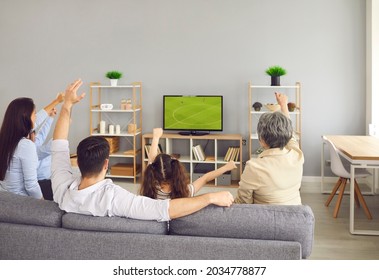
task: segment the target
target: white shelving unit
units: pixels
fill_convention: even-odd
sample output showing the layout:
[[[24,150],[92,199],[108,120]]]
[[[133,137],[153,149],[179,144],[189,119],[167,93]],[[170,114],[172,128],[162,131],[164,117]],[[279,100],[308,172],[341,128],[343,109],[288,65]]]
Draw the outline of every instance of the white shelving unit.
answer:
[[[258,139],[257,130],[257,126],[260,116],[265,113],[270,112],[264,105],[270,103],[276,103],[276,101],[274,93],[277,91],[284,93],[288,96],[288,102],[292,102],[296,104],[296,108],[294,112],[289,112],[295,131],[296,137],[298,140],[301,147],[301,84],[297,81],[295,85],[272,86],[258,85],[254,85],[249,81],[248,90],[248,96],[249,102],[248,101],[249,122],[249,133],[250,137],[249,142],[249,157],[257,157],[257,151],[260,147]],[[261,111],[255,111],[252,105],[256,102],[260,102],[263,106]]]
[[[106,176],[110,178],[116,178],[133,179],[134,184],[140,173],[142,157],[141,153],[142,133],[142,82],[134,82],[129,85],[120,85],[116,86],[102,85],[98,82],[90,82],[90,135],[96,136],[103,136],[107,138],[115,139],[119,146],[119,150],[110,154],[110,170]],[[111,171],[113,164],[129,164],[132,170],[131,174],[123,175],[112,175]],[[131,109],[121,109],[121,99],[131,99]],[[114,109],[108,110],[101,109],[101,104],[112,104]],[[104,133],[100,131],[100,122],[105,120],[106,126]],[[115,132],[109,134],[109,125],[113,125]],[[118,124],[120,127],[120,133],[117,133],[116,128]]]
[[[231,175],[231,185],[234,187],[238,187],[239,178],[242,172],[242,136],[238,134],[212,134],[200,136],[183,135],[172,133],[163,134],[159,143],[162,148],[162,152],[173,155],[180,155],[178,159],[185,167],[188,171],[191,182],[197,179],[197,174],[201,174],[196,169],[210,171],[216,169],[227,163],[224,158],[229,146],[239,147],[239,157],[237,162],[236,160],[237,169],[235,173],[238,178],[234,178]],[[205,161],[196,160],[193,154],[192,146],[201,145],[205,151],[207,157]],[[153,135],[150,133],[143,135],[142,146],[143,147],[151,142]],[[146,154],[143,151],[142,170],[144,171],[147,165],[148,161]],[[212,185],[221,186],[221,180],[224,180],[223,175],[216,179],[215,182],[209,184]]]

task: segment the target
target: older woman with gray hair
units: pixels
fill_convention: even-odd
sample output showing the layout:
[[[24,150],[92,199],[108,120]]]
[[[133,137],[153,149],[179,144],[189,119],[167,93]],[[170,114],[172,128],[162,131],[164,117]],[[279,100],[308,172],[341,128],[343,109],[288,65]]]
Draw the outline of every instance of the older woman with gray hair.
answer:
[[[288,99],[286,95],[276,92],[275,94],[277,101],[281,108],[281,112],[267,113],[263,114],[259,120],[257,130],[260,144],[264,150],[257,158],[252,158],[247,162],[239,183],[239,188],[234,203],[265,204],[296,205],[301,205],[300,189],[303,170],[304,157],[297,141],[293,134],[293,130],[287,107],[287,103]]]

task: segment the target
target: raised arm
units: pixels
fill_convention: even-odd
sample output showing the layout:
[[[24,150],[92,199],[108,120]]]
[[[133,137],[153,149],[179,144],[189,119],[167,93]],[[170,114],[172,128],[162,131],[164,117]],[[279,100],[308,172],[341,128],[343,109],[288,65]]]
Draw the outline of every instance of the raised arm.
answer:
[[[149,163],[152,163],[157,155],[158,153],[158,148],[159,140],[163,133],[163,132],[162,128],[154,128],[153,131],[153,137],[150,150],[148,156]]]
[[[229,161],[228,163],[217,169],[209,172],[205,174],[201,177],[193,182],[194,190],[195,188],[194,192],[196,193],[208,182],[213,180],[219,176],[233,169],[237,168],[235,162],[233,161]]]
[[[53,113],[55,116],[54,108],[60,103],[64,101],[64,93],[60,92],[62,93],[58,93],[57,96],[51,103],[44,107],[44,109],[51,117]]]
[[[288,97],[284,94],[277,92],[275,92],[276,99],[281,108],[281,112],[287,117],[290,118],[287,104],[288,102]]]
[[[86,93],[82,93],[79,97],[77,94],[77,91],[82,84],[82,81],[79,79],[67,86],[65,93],[64,102],[54,131],[53,138],[54,140],[59,139],[68,139],[69,128],[70,122],[70,117],[72,106],[76,103],[83,99]]]

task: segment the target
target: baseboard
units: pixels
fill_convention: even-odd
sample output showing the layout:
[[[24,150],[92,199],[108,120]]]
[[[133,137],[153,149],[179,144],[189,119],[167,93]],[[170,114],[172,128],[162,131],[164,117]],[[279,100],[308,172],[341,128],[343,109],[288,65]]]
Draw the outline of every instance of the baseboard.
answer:
[[[311,183],[321,183],[322,176],[303,176],[302,178],[302,182]],[[335,182],[338,180],[338,177],[324,177],[324,182],[330,183]]]

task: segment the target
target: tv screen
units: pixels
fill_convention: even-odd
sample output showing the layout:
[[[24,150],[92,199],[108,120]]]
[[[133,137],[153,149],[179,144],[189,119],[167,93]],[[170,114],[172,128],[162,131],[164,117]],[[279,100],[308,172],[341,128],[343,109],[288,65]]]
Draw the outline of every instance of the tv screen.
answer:
[[[217,95],[198,95],[194,96],[186,95],[188,96],[180,95],[163,95],[163,130],[176,130],[184,132],[183,134],[196,134],[196,131],[223,131],[223,96]]]

